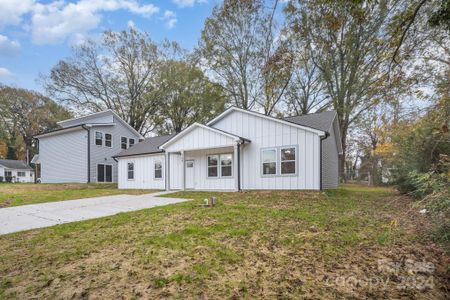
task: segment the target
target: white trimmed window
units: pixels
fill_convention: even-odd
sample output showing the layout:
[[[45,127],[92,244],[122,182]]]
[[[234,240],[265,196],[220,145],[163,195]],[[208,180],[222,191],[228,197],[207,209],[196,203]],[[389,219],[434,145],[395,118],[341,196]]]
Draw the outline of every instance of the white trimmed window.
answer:
[[[129,147],[132,147],[135,143],[135,139],[129,138]]]
[[[127,176],[128,180],[133,180],[134,178],[134,163],[132,162],[128,162],[127,165],[127,174],[128,172]]]
[[[121,149],[127,149],[127,137],[121,137]]]
[[[25,177],[26,176],[25,172],[23,172],[19,171],[18,173],[17,171],[17,176],[20,177]]]
[[[218,177],[218,164],[219,156],[217,155],[209,155],[207,159],[208,173],[208,177],[213,177],[211,178]]]
[[[95,144],[99,146],[102,146],[103,144],[103,133],[101,132],[95,132]]]
[[[281,175],[292,174],[296,174],[296,148],[291,146],[289,147],[284,147],[280,148],[280,171]]]
[[[220,156],[220,161],[221,173],[221,177],[232,177],[232,154],[223,154],[221,155]]]
[[[262,175],[276,175],[277,171],[277,151],[276,147],[271,149],[263,149],[261,153],[262,159]]]
[[[162,162],[158,160],[154,162],[154,178],[157,179],[162,179]]]
[[[108,133],[105,133],[105,147],[108,147],[112,148],[112,135]]]

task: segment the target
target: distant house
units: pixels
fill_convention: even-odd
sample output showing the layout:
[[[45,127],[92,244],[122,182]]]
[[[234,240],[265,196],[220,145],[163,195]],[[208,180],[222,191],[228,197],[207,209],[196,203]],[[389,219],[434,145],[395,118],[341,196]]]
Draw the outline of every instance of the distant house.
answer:
[[[251,111],[232,107],[206,124],[195,123],[176,135],[149,138],[114,156],[118,161],[119,188],[151,188],[171,190],[227,190],[231,191],[263,189],[301,189],[316,190],[337,188],[339,180],[338,167],[339,157],[342,153],[342,147],[338,120],[336,112],[332,111],[282,119],[274,118]]]
[[[14,160],[0,159],[0,177],[2,177],[2,181],[20,182],[25,183],[34,182],[34,172],[32,168],[24,161]]]
[[[43,183],[78,183],[101,182],[117,182],[118,175],[117,170],[117,162],[112,157],[122,151],[138,143],[143,137],[127,123],[111,110],[101,112],[58,122],[61,128],[35,136],[38,141],[38,154],[31,161],[36,164],[39,171],[39,180]]]

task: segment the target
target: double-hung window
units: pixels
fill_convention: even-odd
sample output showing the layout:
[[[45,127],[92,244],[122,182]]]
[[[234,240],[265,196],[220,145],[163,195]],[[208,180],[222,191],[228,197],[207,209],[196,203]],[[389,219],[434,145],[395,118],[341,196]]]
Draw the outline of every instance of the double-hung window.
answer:
[[[132,162],[128,162],[127,165],[127,176],[128,180],[133,180],[134,178],[134,163]]]
[[[222,154],[221,156],[220,154],[221,172],[221,177],[231,177],[232,175],[232,155],[230,154]]]
[[[101,132],[95,132],[95,144],[99,146],[102,146],[103,144],[103,133]]]
[[[105,147],[108,147],[112,148],[112,135],[108,133],[105,133]]]
[[[280,148],[280,171],[282,175],[289,174],[296,174],[296,148],[294,147],[284,147]]]
[[[127,137],[121,137],[121,149],[127,149]]]
[[[25,177],[25,175],[26,177],[25,172],[23,172],[19,171],[18,173],[17,171],[17,176],[20,177]]]
[[[277,171],[277,150],[276,148],[272,148],[270,149],[263,149],[262,152],[262,174],[265,175],[276,175]]]
[[[160,160],[156,160],[154,163],[154,178],[157,179],[162,179],[162,162]]]
[[[208,173],[208,177],[213,177],[211,178],[218,177],[218,162],[219,156],[217,155],[211,155],[207,157]]]
[[[129,147],[132,147],[135,143],[135,139],[130,138],[129,141]]]

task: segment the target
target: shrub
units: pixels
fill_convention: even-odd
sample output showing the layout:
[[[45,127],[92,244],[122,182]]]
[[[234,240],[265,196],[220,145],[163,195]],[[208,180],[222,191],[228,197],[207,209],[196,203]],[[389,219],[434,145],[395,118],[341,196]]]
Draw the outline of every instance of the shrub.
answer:
[[[11,183],[13,178],[12,176],[5,176],[5,181],[9,183]]]
[[[3,182],[4,177],[2,176],[0,176],[0,183]]]

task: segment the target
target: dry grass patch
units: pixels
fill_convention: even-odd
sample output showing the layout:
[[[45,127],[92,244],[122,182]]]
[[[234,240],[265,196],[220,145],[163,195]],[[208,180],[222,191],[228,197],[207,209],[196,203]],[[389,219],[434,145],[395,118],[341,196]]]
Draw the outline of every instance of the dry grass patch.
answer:
[[[414,227],[414,223],[425,224],[424,218],[413,211],[403,213],[410,206],[407,199],[394,200],[397,196],[391,189],[348,186],[328,193],[297,192],[265,192],[219,193],[186,192],[168,196],[196,198],[195,201],[123,214],[105,218],[63,225],[0,237],[0,298],[159,298],[163,297],[220,299],[227,298],[285,298],[289,299],[308,298],[411,298],[444,299],[449,295],[445,288],[448,283],[448,257],[441,246],[433,244],[424,230]],[[402,278],[406,276],[413,278],[427,274],[408,274],[403,266],[396,274],[378,269],[380,259],[403,263],[408,260],[430,262],[435,268],[432,274],[433,287],[399,289]],[[219,203],[215,208],[201,208],[196,206],[203,198],[214,195],[218,197]],[[364,279],[385,279],[386,285],[368,286],[361,285]],[[340,284],[338,278],[358,278],[360,283],[351,281]],[[397,220],[394,227],[391,220]]]

